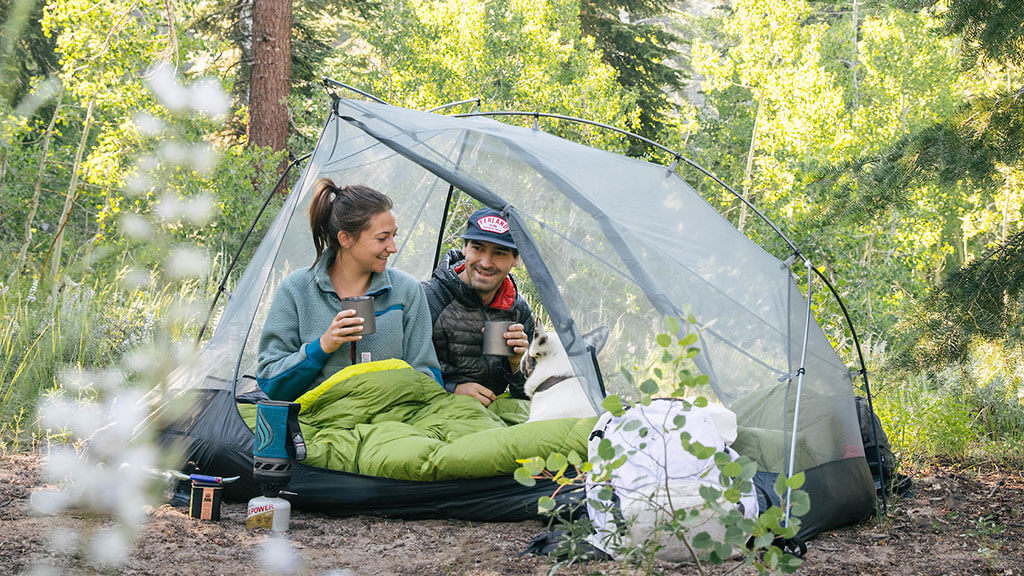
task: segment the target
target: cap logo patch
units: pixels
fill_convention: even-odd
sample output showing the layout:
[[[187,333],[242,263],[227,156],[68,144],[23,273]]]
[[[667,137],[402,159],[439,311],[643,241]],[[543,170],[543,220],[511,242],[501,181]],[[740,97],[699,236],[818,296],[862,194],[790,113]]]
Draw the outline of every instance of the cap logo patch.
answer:
[[[481,230],[497,234],[503,234],[509,231],[509,226],[505,219],[495,216],[486,216],[481,218],[477,221],[477,225]]]

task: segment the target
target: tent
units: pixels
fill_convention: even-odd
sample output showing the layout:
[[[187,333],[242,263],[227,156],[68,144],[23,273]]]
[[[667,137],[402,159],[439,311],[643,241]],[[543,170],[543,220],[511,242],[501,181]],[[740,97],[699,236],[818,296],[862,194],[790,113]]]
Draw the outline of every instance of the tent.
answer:
[[[275,289],[286,272],[310,265],[313,255],[306,214],[314,181],[324,175],[339,183],[364,183],[392,196],[401,232],[399,247],[390,264],[425,280],[433,268],[453,194],[462,194],[506,214],[527,272],[595,407],[605,391],[621,393],[629,387],[619,368],[649,364],[653,335],[665,330],[665,318],[691,312],[701,322],[698,363],[718,399],[735,411],[763,475],[804,473],[812,508],[802,521],[802,537],[864,518],[874,510],[874,490],[859,431],[850,373],[812,317],[808,301],[794,277],[792,263],[805,263],[797,250],[788,262],[773,256],[735,229],[673,169],[567,141],[538,129],[510,125],[483,115],[449,116],[335,96],[322,133],[304,169],[231,294],[196,365],[176,375],[175,386],[192,399],[189,412],[161,435],[209,474],[242,475],[243,480],[226,488],[225,497],[244,500],[257,492],[251,481],[252,434],[237,413],[236,400],[257,392],[254,379],[259,334]],[[400,517],[451,517],[484,520],[511,520],[535,516],[537,496],[552,493],[550,484],[525,489],[509,478],[428,483],[397,481],[318,469],[297,464],[291,486],[293,506],[340,514],[375,514]],[[611,329],[610,340],[596,362],[579,335],[601,324]]]

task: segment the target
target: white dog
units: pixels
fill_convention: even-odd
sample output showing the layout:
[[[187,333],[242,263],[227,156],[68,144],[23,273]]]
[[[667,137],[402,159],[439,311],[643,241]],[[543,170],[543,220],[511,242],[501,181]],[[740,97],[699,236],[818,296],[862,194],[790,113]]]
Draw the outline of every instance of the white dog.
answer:
[[[530,421],[575,417],[580,418],[597,416],[571,366],[568,355],[555,332],[545,333],[541,325],[537,323],[533,340],[527,354],[523,356],[520,365],[521,370],[527,377],[524,387],[526,395],[531,398]],[[598,352],[602,349],[607,341],[610,331],[608,327],[602,326],[582,336],[583,340]]]

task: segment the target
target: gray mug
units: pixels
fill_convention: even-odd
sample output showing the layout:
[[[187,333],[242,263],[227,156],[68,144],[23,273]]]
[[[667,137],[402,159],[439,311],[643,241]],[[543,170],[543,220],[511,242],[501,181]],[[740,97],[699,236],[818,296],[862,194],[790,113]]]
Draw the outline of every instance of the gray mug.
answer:
[[[482,352],[484,355],[507,356],[512,356],[514,351],[512,347],[507,344],[504,334],[514,322],[508,321],[485,321],[484,326],[483,348]]]
[[[376,330],[375,323],[375,313],[374,300],[373,296],[360,296],[356,297],[341,298],[342,310],[352,309],[356,310],[356,317],[364,318],[363,329],[356,334],[365,335],[374,334]]]

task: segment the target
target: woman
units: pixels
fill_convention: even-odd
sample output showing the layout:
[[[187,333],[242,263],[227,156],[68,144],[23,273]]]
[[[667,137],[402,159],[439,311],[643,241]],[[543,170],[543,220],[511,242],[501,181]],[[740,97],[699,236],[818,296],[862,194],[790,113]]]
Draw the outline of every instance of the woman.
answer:
[[[354,185],[337,188],[331,180],[321,179],[316,182],[309,213],[316,257],[310,269],[291,272],[281,283],[276,293],[260,338],[257,374],[259,385],[272,400],[293,400],[334,373],[364,358],[367,353],[372,360],[399,358],[441,383],[439,365],[432,345],[429,309],[420,283],[407,273],[387,268],[387,259],[398,250],[395,241],[397,226],[390,198],[366,186]],[[354,310],[341,310],[341,297],[374,296],[376,333],[361,336],[364,319],[357,317]]]

